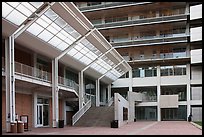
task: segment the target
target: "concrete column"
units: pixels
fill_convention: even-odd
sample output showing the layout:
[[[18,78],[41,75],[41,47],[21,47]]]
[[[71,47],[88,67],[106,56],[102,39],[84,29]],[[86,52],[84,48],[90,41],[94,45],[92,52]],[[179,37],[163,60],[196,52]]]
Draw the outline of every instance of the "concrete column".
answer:
[[[99,107],[100,105],[100,80],[98,78],[96,81],[96,107]]]
[[[9,38],[5,40],[5,73],[6,91],[6,131],[9,132],[10,132],[10,122],[16,121],[15,120],[15,77],[14,73],[15,69],[14,54],[14,38],[15,37],[11,36]]]
[[[161,88],[161,84],[160,80],[161,82],[160,73],[160,66],[157,66],[157,121],[161,121],[161,115],[160,102]]]
[[[186,4],[185,13],[190,13],[190,6],[188,2]]]
[[[58,101],[59,103],[58,94],[59,89],[58,86],[58,59],[54,59],[53,61],[52,59],[52,111],[53,117],[52,121],[53,123],[52,127],[58,127],[59,111],[59,106]]]
[[[191,112],[190,103],[190,73],[191,75],[190,70],[190,64],[187,64],[186,67],[187,83],[187,92],[186,90],[187,94],[187,118],[189,116]]]
[[[188,22],[186,25],[186,29],[185,33],[188,35],[190,35],[190,26]]]
[[[34,73],[33,71],[34,76],[37,76],[37,53],[34,53]]]
[[[83,71],[79,72],[79,108],[80,110],[83,106],[83,102],[84,100],[83,97],[83,92],[84,88],[83,84],[84,86],[83,82],[84,84],[83,77],[83,72],[81,72]]]
[[[104,87],[106,86],[102,87],[102,101],[105,105],[106,103],[106,97],[107,99],[106,94],[106,87]]]
[[[109,84],[108,87],[108,102],[110,100],[111,96],[111,84]]]
[[[37,127],[37,94],[35,91],[33,94],[33,111],[34,109],[33,114],[34,114],[33,121],[34,125],[32,126]]]
[[[64,125],[67,125],[66,120],[67,122],[66,117],[66,101],[65,99],[63,103],[64,107],[64,112],[63,110],[64,114]]]
[[[132,68],[129,72],[129,91],[131,91],[132,93],[133,89],[132,87],[133,83],[132,72]]]

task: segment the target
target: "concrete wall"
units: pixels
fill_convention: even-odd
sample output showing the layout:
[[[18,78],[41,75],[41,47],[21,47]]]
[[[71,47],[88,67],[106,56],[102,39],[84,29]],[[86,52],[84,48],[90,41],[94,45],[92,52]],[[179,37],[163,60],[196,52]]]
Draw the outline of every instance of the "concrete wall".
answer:
[[[192,121],[202,121],[202,107],[192,107]]]
[[[190,31],[190,41],[192,42],[197,41],[201,41],[202,39],[202,27],[194,27],[196,28],[191,28]]]
[[[198,19],[202,18],[202,4],[198,4],[200,5],[190,6],[190,20]]]
[[[160,108],[178,108],[178,95],[160,95]]]
[[[142,78],[133,78],[133,87],[146,86],[151,86],[149,85],[153,86],[156,86],[157,84],[157,77],[146,77]]]
[[[135,117],[135,101],[138,102],[142,102],[142,95],[143,94],[139,93],[128,91],[128,95],[129,107],[129,116],[128,120],[129,122],[133,122]]]
[[[120,78],[122,79],[117,79],[117,80],[113,82],[112,88],[117,87],[129,87],[129,82],[130,82],[128,78]]]
[[[18,120],[20,120],[20,116],[23,115],[28,115],[28,128],[31,129],[33,122],[33,114],[32,99],[32,95],[26,94],[25,94],[16,93],[16,99],[15,97],[16,104],[15,102],[16,106],[16,112],[18,115]],[[2,91],[2,129],[3,131],[6,130],[6,96],[5,91]]]
[[[180,85],[188,83],[187,82],[187,76],[185,75],[181,75],[179,76],[162,76],[161,79],[161,85]]]
[[[129,117],[129,102],[125,99],[118,93],[114,93],[114,120],[118,120],[118,127],[122,127],[121,126],[128,123],[128,120],[124,120],[123,122],[123,107],[128,108],[128,119]]]
[[[194,66],[192,67],[191,68],[191,83],[194,84],[192,83],[202,84],[202,66]]]
[[[191,87],[191,97],[192,95],[191,99],[194,100],[202,100],[202,87]]]
[[[202,49],[195,49],[197,50],[192,50],[190,51],[191,57],[191,64],[198,63],[202,63]]]

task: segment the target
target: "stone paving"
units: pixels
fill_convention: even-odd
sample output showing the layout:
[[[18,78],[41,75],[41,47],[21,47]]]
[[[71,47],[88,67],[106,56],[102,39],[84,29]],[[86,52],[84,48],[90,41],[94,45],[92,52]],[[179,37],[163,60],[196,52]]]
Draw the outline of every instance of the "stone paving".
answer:
[[[2,135],[202,135],[202,130],[198,128],[192,124],[186,121],[160,121],[162,122],[154,121],[138,121],[136,122],[131,122],[119,128],[101,127],[78,127],[66,126],[63,128],[34,128],[30,131],[26,131],[23,133],[2,133]]]

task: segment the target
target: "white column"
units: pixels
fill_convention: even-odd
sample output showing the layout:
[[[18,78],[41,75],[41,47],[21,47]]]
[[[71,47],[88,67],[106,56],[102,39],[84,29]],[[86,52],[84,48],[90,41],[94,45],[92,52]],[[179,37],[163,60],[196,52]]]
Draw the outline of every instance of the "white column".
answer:
[[[190,64],[187,64],[186,67],[187,83],[187,92],[186,90],[187,94],[187,119],[188,117],[189,116],[191,112],[190,107],[190,73],[191,75],[190,70]]]
[[[100,80],[98,78],[96,81],[96,107],[99,107],[100,105]]]
[[[160,102],[161,88],[161,84],[160,79],[161,81],[160,74],[160,66],[157,66],[157,121],[161,121],[161,115]]]
[[[6,124],[6,129],[9,133],[10,129],[10,122],[16,121],[15,120],[15,78],[14,73],[15,69],[14,54],[14,37],[12,36],[10,36],[8,40],[7,38],[5,41],[5,72],[6,80],[5,78],[6,86]],[[8,116],[10,113],[10,119]]]
[[[102,89],[103,96],[103,100],[102,100],[105,105],[106,103],[106,97],[107,99],[106,94],[106,88],[105,85]]]
[[[80,110],[83,106],[83,92],[84,86],[83,82],[84,84],[83,79],[83,72],[81,72],[83,71],[79,72],[78,76],[79,74],[79,108]]]
[[[108,102],[110,100],[111,96],[111,84],[109,84],[108,87]]]
[[[132,72],[132,68],[129,72],[129,91],[133,92],[131,91],[134,91],[132,89],[132,84],[133,86],[132,82],[133,84]]]
[[[63,103],[64,107],[64,125],[67,125],[66,120],[67,122],[66,115],[66,101],[65,99]]]
[[[34,117],[33,118],[33,123],[34,125],[32,126],[37,127],[37,94],[35,91],[33,94],[33,111],[34,109],[33,113]]]
[[[53,120],[52,119],[53,123],[52,127],[58,127],[58,122],[59,114],[58,110],[59,112],[58,95],[58,90],[59,92],[58,83],[58,61],[59,60],[56,59],[52,60],[52,104]]]

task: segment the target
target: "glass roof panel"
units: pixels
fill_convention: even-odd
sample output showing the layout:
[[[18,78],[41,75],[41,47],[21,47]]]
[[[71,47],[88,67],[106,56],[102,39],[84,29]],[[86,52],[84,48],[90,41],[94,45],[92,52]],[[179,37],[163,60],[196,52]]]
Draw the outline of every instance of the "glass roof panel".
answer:
[[[14,8],[15,8],[21,3],[19,2],[7,2],[8,4]]]
[[[39,34],[38,37],[47,42],[48,41],[54,36],[53,34],[46,30],[45,30]]]
[[[38,18],[36,21],[38,24],[45,28],[50,24],[41,18]]]
[[[71,56],[75,55],[78,51],[74,48],[72,48],[67,54]]]
[[[28,9],[33,12],[36,10],[36,7],[33,6],[32,2],[29,3],[25,2],[20,3],[23,5]],[[40,6],[44,3],[43,2],[39,2],[37,3],[41,3]],[[36,3],[36,2],[35,1],[35,3]]]
[[[32,13],[32,11],[28,9],[24,6],[21,4],[18,6],[17,6],[16,10],[17,8],[17,10],[22,12],[25,16],[29,17]]]
[[[58,26],[62,27],[62,28],[66,26],[67,24],[63,19],[59,17],[59,18],[56,19],[55,22]]]
[[[41,32],[43,31],[43,27],[42,27],[36,23],[34,23],[26,30],[28,31],[34,35],[36,36]]]
[[[30,2],[35,8],[39,8],[43,3],[44,2]]]
[[[44,13],[47,17],[53,21],[59,16],[55,13],[55,12],[50,9]]]
[[[79,52],[77,52],[73,57],[77,59],[79,59],[84,55]]]
[[[8,20],[17,25],[19,25],[23,23],[27,18],[27,17],[18,11],[17,10],[13,10],[6,18]]]
[[[61,51],[65,50],[68,46],[68,44],[64,42],[63,42],[59,44],[56,48],[60,49]]]
[[[75,41],[70,39],[70,38],[66,38],[68,39],[65,39],[65,42],[69,44],[69,45],[73,43]]]
[[[59,31],[54,28],[54,27],[50,25],[47,27],[47,31],[48,29],[52,34],[56,35]]]
[[[13,9],[11,6],[4,2],[2,4],[2,17],[4,17],[5,18]]]
[[[58,37],[54,36],[48,43],[49,43],[55,47],[57,46],[62,42]]]

